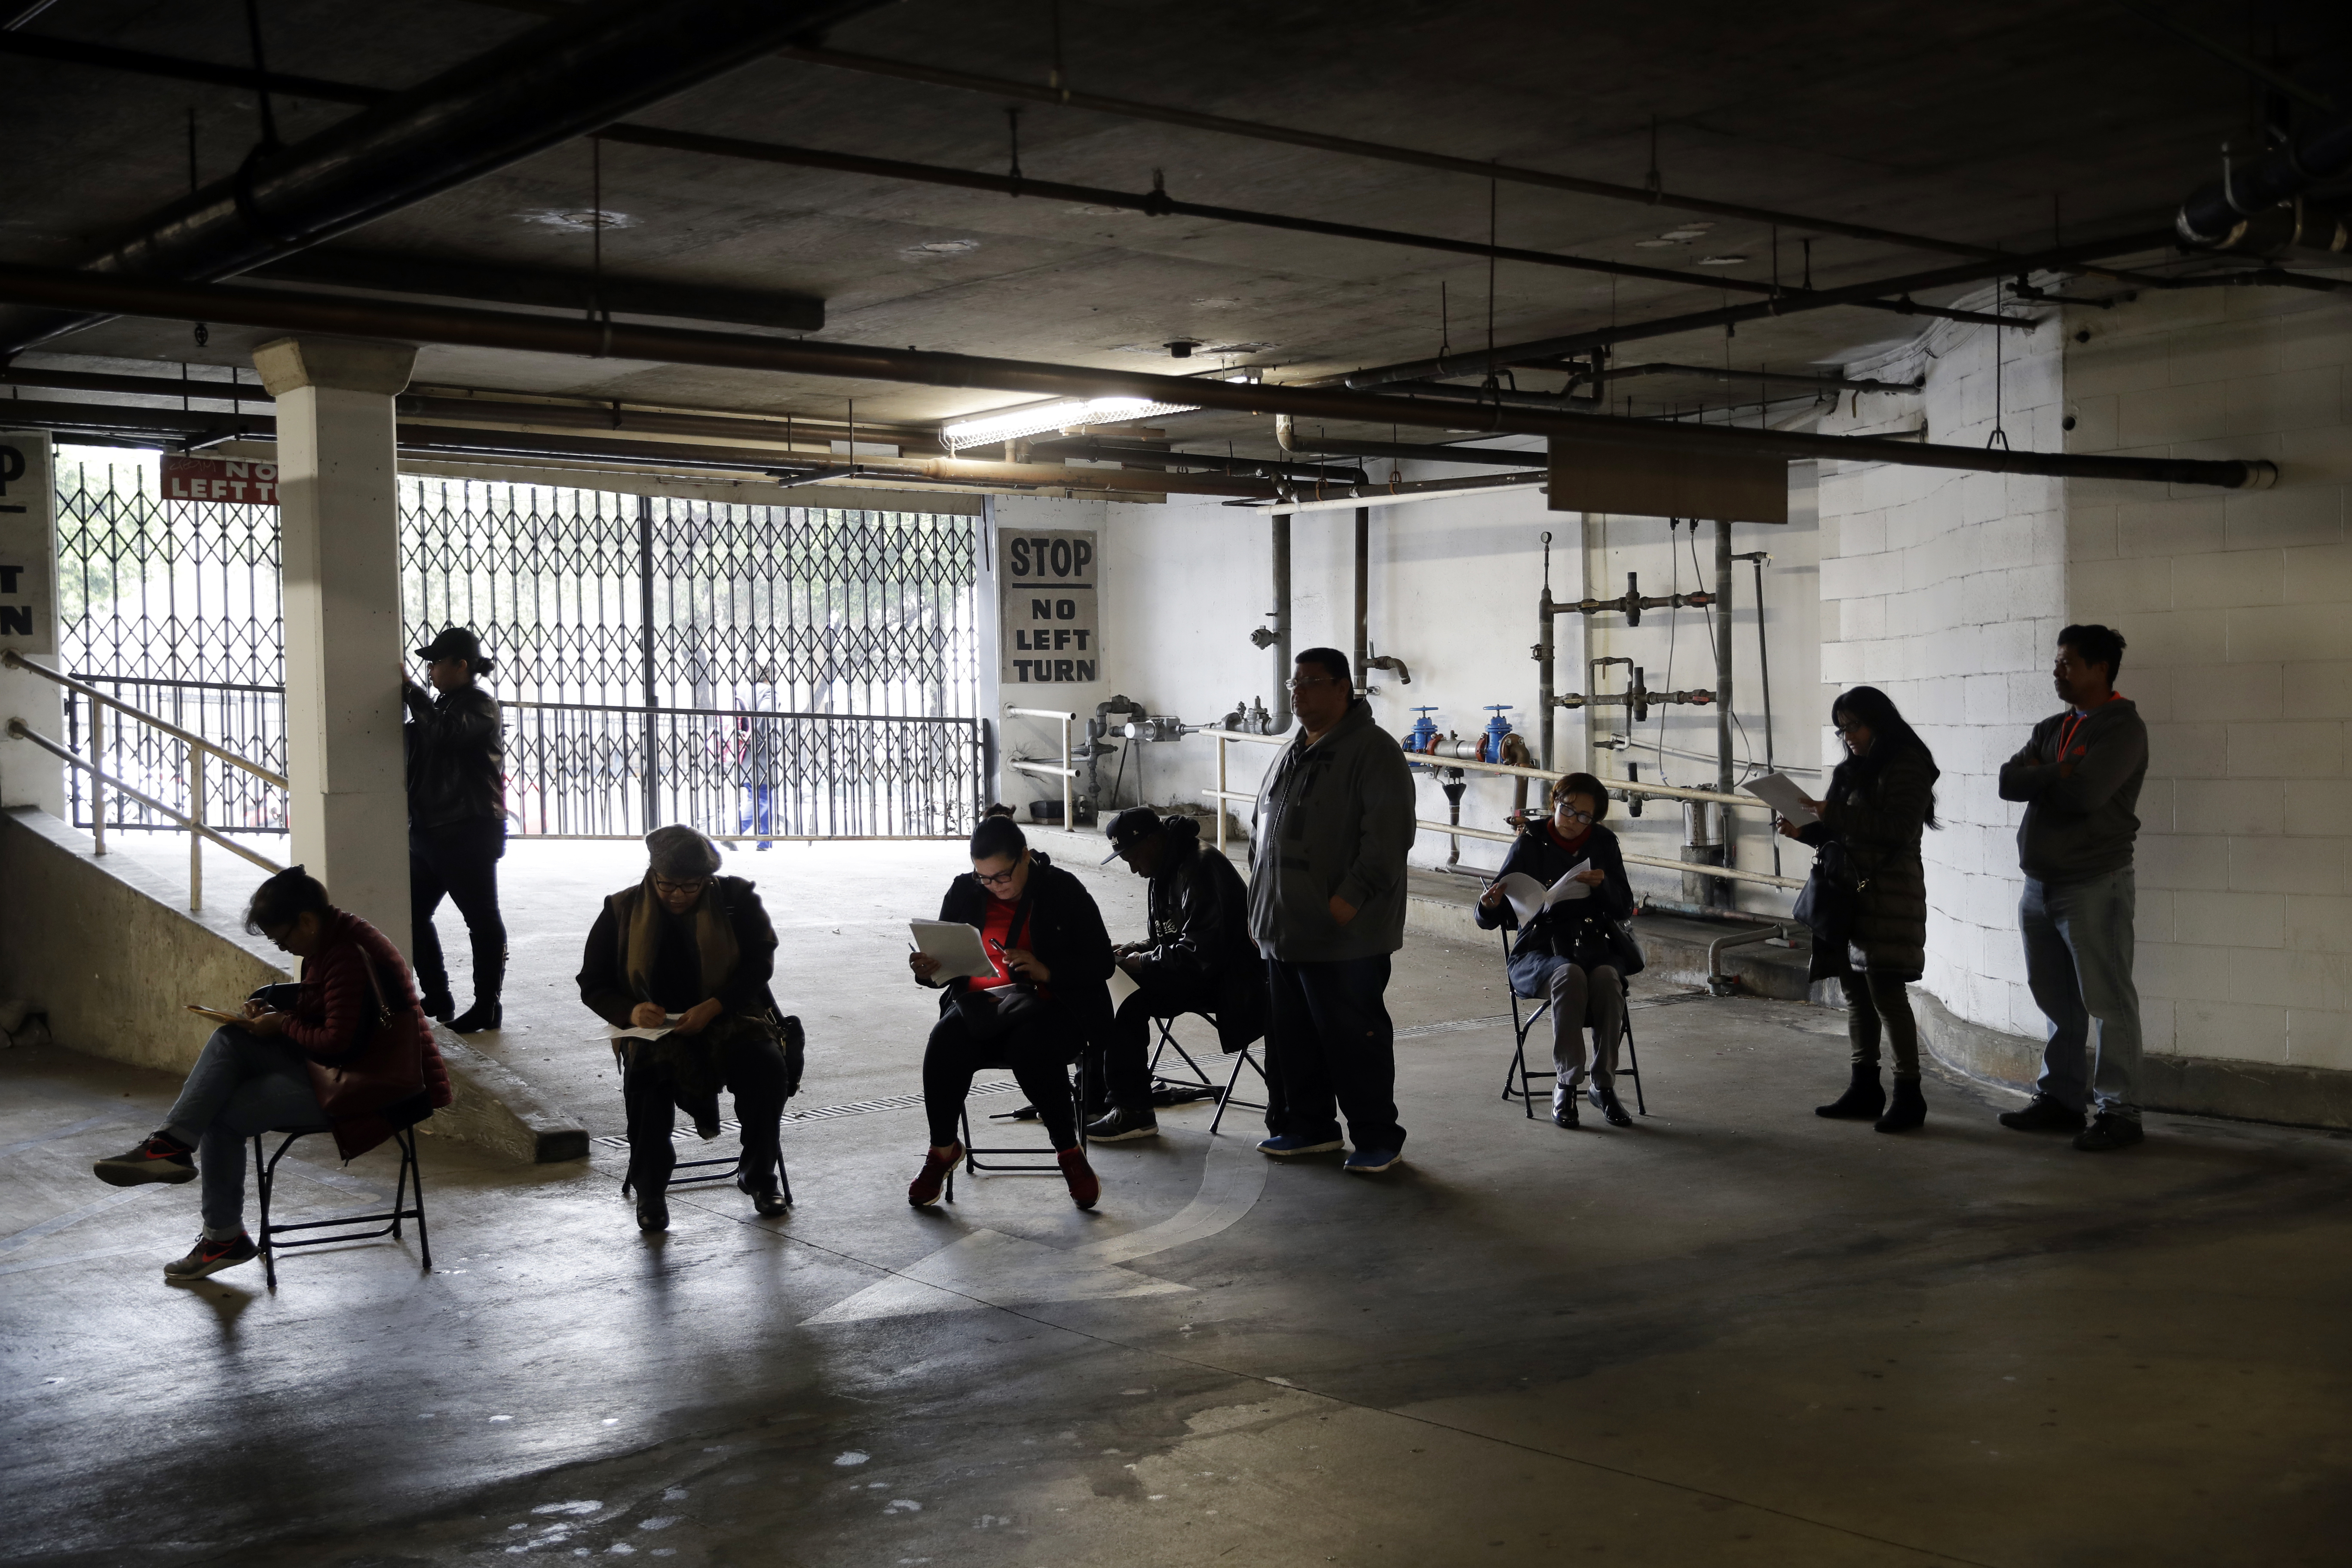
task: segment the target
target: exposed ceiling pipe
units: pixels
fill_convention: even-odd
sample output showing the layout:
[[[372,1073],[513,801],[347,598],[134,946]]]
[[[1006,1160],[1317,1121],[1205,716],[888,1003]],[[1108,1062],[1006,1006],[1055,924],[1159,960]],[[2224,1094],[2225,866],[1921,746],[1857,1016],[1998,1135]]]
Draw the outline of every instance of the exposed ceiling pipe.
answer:
[[[1120,461],[1131,468],[1186,468],[1244,477],[1278,477],[1318,484],[1364,484],[1369,478],[1361,468],[1337,468],[1319,464],[1297,464],[1259,458],[1184,452],[1159,447],[1118,445],[1087,437],[1031,442],[1029,449],[1033,456]]]
[[[165,282],[0,264],[0,299],[33,305],[345,335],[954,388],[981,388],[1036,397],[1124,396],[1255,415],[1280,414],[1383,426],[1406,423],[1459,425],[1465,416],[1459,408],[1421,408],[1410,400],[1358,393],[854,344],[733,334],[615,321],[591,321],[204,284]],[[1598,413],[1549,413],[1491,406],[1479,412],[1488,433],[1542,435],[1555,444],[1590,443],[1654,451],[1700,451],[1799,460],[1883,461],[1906,466],[2262,489],[2275,483],[2276,466],[2263,459],[2187,459],[2020,451],[1738,426],[1640,420]]]
[[[2153,231],[2016,256],[2004,264],[1967,264],[1815,293],[1803,300],[1765,300],[1690,314],[1621,323],[1558,337],[1325,376],[1307,384],[1364,388],[1453,376],[1482,374],[1488,370],[1551,360],[1619,343],[1822,308],[1827,303],[1978,282],[1992,278],[2073,267],[2087,260],[2171,247],[2175,238],[2169,231]],[[2005,322],[2012,328],[2031,329],[2037,321],[2020,316]]]
[[[1500,467],[1523,469],[1549,462],[1546,453],[1439,445],[1349,440],[1331,437],[1318,432],[1310,442],[1299,440],[1293,417],[1277,414],[1276,420],[1276,442],[1285,452],[1391,458],[1395,459]]]
[[[81,264],[92,274],[164,279],[217,279],[326,239],[581,135],[744,63],[787,39],[871,6],[874,0],[602,0],[544,25],[289,147],[258,147],[235,174],[152,214],[123,242]],[[103,318],[88,311],[0,310],[0,357]]]
[[[1924,381],[1899,383],[1853,378],[1818,373],[1745,370],[1717,366],[1710,367],[1664,363],[1652,363],[1627,366],[1607,364],[1602,372],[1606,381],[1612,384],[1622,379],[1667,374],[1703,376],[1720,381],[1748,384],[1764,382],[1827,389],[1891,393],[1917,393],[1924,389]],[[1570,372],[1570,386],[1590,384],[1593,376],[1590,365],[1572,364],[1555,367]]]
[[[799,331],[821,331],[825,323],[824,300],[806,294],[675,283],[576,269],[504,266],[427,256],[320,246],[250,269],[249,278],[460,300],[698,321]]]
[[[2222,178],[2193,192],[2179,207],[2174,225],[2180,242],[2189,246],[2214,248],[2236,248],[2257,221],[2313,188],[2352,174],[2352,118],[2340,118],[2298,133],[2284,146],[2242,166],[2233,168],[2225,148]]]
[[[1917,249],[1992,259],[2002,254],[1994,247],[1640,186],[1634,186],[1260,123],[1051,86],[984,76],[826,48],[798,47],[779,50],[781,57],[847,70],[948,87],[991,96],[1034,101],[1468,175],[1483,182],[1496,180],[1618,200],[1654,207],[1743,219],[1814,234],[1840,236]]]
[[[1515,247],[1175,199],[1160,187],[1137,193],[647,126],[615,123],[600,132],[606,142],[708,155],[1130,210],[1151,216],[1193,216],[1216,221],[1692,287],[1800,300],[1818,292],[1772,282]],[[293,279],[519,303],[553,303],[542,284],[530,295],[515,293],[516,284],[468,284],[449,277],[437,288],[397,276],[383,281],[381,268],[302,258],[256,271]],[[1850,307],[1985,322],[1992,318],[1906,301],[1856,299],[1834,301]],[[331,88],[338,101],[373,102],[391,96],[383,90],[301,78],[309,88]],[[703,319],[759,321],[759,316],[716,314],[709,310],[668,310],[607,300],[608,307],[639,313],[698,316]],[[105,51],[83,46],[77,56],[88,63],[107,63]],[[145,58],[113,50],[127,68],[142,68]],[[806,322],[772,323],[809,330]]]

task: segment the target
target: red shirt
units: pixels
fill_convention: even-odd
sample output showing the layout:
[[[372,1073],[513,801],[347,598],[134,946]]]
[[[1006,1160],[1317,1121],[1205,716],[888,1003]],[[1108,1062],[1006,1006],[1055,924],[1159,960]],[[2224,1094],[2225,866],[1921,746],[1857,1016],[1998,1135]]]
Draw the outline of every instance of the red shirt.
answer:
[[[1016,902],[999,900],[991,896],[982,931],[984,946],[997,972],[990,976],[970,978],[967,989],[977,991],[1011,984],[1013,978],[1006,969],[1001,952],[1012,945],[1012,927],[1016,910]]]

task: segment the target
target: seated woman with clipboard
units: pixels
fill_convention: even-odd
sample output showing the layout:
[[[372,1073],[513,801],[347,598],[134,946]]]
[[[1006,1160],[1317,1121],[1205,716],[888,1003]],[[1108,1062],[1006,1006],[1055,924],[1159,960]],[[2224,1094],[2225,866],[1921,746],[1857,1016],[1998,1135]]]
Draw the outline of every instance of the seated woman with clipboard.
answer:
[[[1107,1033],[1111,1016],[1108,981],[1114,966],[1112,948],[1098,909],[1082,882],[1029,848],[1020,828],[1007,817],[983,819],[969,843],[972,872],[957,877],[942,900],[938,924],[978,932],[977,949],[969,934],[917,927],[932,951],[909,952],[909,967],[918,984],[944,988],[939,1021],[929,1035],[922,1079],[930,1142],[922,1168],[908,1188],[909,1204],[924,1207],[939,1201],[948,1173],[963,1153],[958,1125],[974,1073],[982,1067],[1008,1067],[1038,1110],[1076,1205],[1092,1209],[1099,1195],[1099,1182],[1087,1163],[1074,1110],[1066,1070],[1087,1041]]]

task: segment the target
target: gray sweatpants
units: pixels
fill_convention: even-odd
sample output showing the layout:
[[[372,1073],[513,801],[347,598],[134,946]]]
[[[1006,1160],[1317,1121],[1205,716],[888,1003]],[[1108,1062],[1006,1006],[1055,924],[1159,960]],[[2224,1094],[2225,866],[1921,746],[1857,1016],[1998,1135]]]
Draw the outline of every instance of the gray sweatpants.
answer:
[[[196,1148],[202,1195],[201,1211],[207,1232],[230,1237],[241,1230],[247,1139],[270,1130],[323,1129],[328,1125],[313,1090],[302,1052],[281,1038],[265,1038],[235,1026],[223,1026],[208,1038],[165,1122],[165,1131]]]

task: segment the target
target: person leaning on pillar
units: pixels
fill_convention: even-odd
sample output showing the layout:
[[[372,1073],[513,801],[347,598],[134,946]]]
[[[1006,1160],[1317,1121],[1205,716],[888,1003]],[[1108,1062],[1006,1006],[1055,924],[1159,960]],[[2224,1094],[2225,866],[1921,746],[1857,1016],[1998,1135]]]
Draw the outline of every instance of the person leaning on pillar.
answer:
[[[492,668],[471,628],[452,626],[415,654],[427,663],[432,692],[403,675],[403,699],[408,716],[404,733],[409,827],[413,953],[426,1012],[461,1035],[499,1028],[508,940],[499,904],[497,868],[506,845],[499,705],[476,681]],[[455,1005],[433,916],[446,893],[456,903],[467,924],[472,951],[475,999],[472,1008],[453,1018]]]

